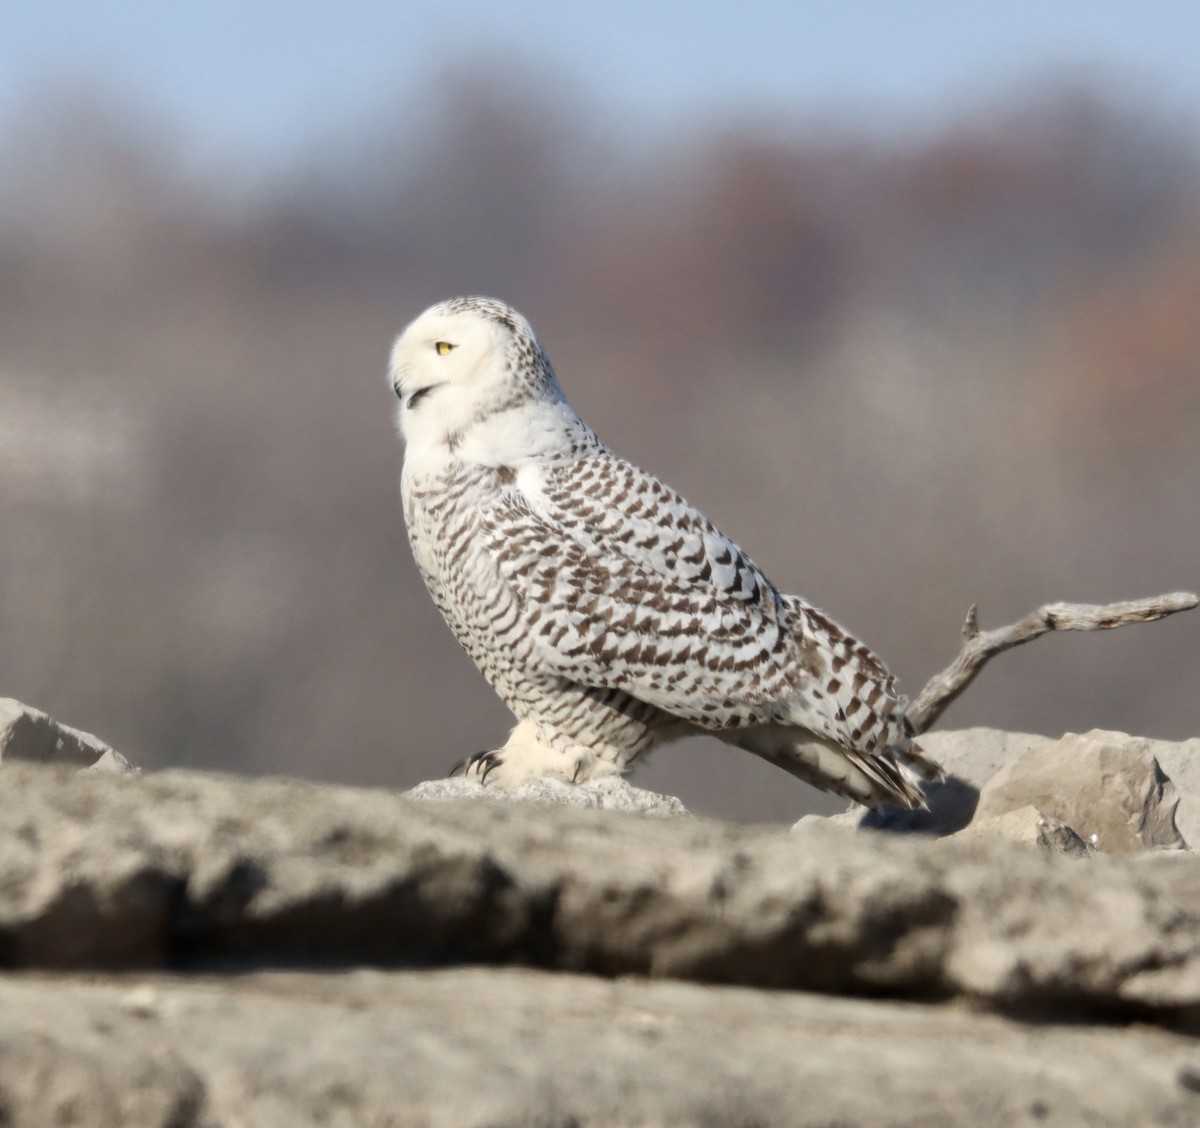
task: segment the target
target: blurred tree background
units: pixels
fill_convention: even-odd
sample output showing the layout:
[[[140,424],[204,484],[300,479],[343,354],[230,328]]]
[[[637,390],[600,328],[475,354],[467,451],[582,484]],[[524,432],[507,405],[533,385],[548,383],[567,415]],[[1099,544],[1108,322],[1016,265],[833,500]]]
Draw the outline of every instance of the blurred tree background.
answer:
[[[1006,622],[1049,600],[1105,601],[1200,586],[1200,149],[1195,131],[1145,103],[1090,84],[1027,86],[926,129],[886,139],[841,126],[743,117],[627,144],[588,100],[512,70],[463,66],[367,124],[251,186],[193,161],[153,113],[91,88],[33,91],[0,132],[0,689],[108,740],[146,768],[179,765],[401,787],[444,772],[456,758],[503,742],[509,717],[439,620],[409,559],[398,501],[399,448],[384,363],[393,335],[426,305],[457,293],[495,293],[531,317],[575,406],[615,450],[669,481],[746,547],[780,587],[806,595],[877,648],[912,693],[955,653],[965,608],[978,600],[983,626]],[[1200,624],[1185,615],[1148,628],[1048,639],[997,660],[942,722],[1052,733],[1101,727],[1175,739],[1200,733]],[[789,819],[821,802],[802,784],[712,741],[658,752],[634,782],[680,794],[694,809],[755,819]]]

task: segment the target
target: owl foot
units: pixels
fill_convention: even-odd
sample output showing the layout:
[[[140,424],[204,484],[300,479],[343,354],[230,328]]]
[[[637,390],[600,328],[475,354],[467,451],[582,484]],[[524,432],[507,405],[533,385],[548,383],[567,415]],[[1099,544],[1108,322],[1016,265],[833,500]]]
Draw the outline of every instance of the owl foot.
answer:
[[[529,781],[549,777],[576,783],[591,779],[620,774],[620,769],[614,764],[601,760],[586,749],[566,752],[549,745],[538,736],[535,726],[529,722],[521,722],[514,729],[505,745],[499,749],[473,754],[451,772],[456,775],[460,767],[464,776],[477,778],[481,782],[511,790]]]

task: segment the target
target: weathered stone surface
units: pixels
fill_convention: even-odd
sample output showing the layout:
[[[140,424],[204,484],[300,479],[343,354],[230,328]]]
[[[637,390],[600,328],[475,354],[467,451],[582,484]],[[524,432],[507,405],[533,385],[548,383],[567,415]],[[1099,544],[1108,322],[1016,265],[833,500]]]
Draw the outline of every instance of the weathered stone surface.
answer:
[[[678,798],[634,787],[621,777],[610,777],[574,784],[552,778],[533,780],[513,789],[484,786],[475,778],[456,777],[423,782],[403,793],[406,798],[423,800],[476,799],[538,803],[620,811],[648,815],[672,817],[689,815],[683,804]]]
[[[179,772],[123,780],[13,763],[0,786],[0,965],[27,970],[0,979],[0,1124],[195,1128],[301,1126],[730,1124],[1000,1126],[1200,1122],[1200,1065],[1194,1033],[1200,1029],[1200,858],[1180,852],[1075,861],[1059,850],[1086,848],[1061,821],[1028,806],[990,818],[951,838],[846,832],[817,819],[788,832],[584,809],[638,792],[616,779],[607,791],[551,786],[547,803],[418,801],[396,795],[278,780],[243,780]],[[1000,1012],[730,986],[735,984],[921,998],[964,997]],[[112,976],[31,973],[30,969],[206,967],[208,974]],[[325,962],[407,966],[407,970],[262,971],[273,964]],[[429,968],[458,961],[537,964],[555,973],[514,968]],[[1089,1015],[1158,1021],[1159,1025],[1078,1025]],[[990,829],[1055,848],[1036,850],[988,837]]]
[[[943,836],[957,833],[982,821],[984,830],[1032,843],[1038,837],[1019,829],[1021,818],[995,821],[1005,811],[1031,807],[1082,837],[1087,836],[1060,812],[1068,807],[1046,799],[1052,793],[1089,811],[1089,835],[1096,832],[1103,852],[1116,840],[1135,850],[1200,845],[1200,739],[1182,742],[1160,741],[1097,730],[1080,736],[1068,734],[1060,739],[981,728],[924,734],[920,745],[946,769],[946,780],[927,786],[928,809],[911,812],[893,808],[875,813],[857,805],[827,820],[831,825]],[[1005,799],[993,799],[980,810],[980,790],[1002,788],[990,782],[1003,769]],[[1114,836],[1097,828],[1098,820],[1107,818],[1109,826],[1132,825],[1142,828]],[[1087,755],[1080,763],[1081,750],[1103,746],[1114,746],[1098,760]]]
[[[987,836],[998,837],[1080,857],[1094,855],[1095,849],[1074,831],[1059,820],[1031,806],[1025,806],[997,815],[977,819],[959,833],[961,837]]]
[[[72,765],[78,768],[120,774],[128,774],[136,771],[124,757],[95,736],[60,724],[44,713],[11,698],[0,698],[0,762],[23,761],[48,764]]]
[[[946,772],[979,789],[1003,767],[1030,749],[1045,742],[1048,738],[1041,735],[977,727],[968,729],[925,733],[919,737],[918,743]]]
[[[1174,823],[1177,793],[1150,751],[1148,741],[1097,731],[1083,735],[1067,734],[1059,741],[1046,741],[1029,748],[997,771],[982,789],[975,818],[983,821],[1029,805],[1059,820],[1102,853],[1134,854],[1149,848],[1182,848],[1185,844]]]
[[[77,1125],[92,1128],[200,1128],[205,1085],[178,1051],[164,1040],[151,1042],[111,1008],[93,1008],[91,1015],[81,1007],[78,992],[88,991],[86,985],[62,981],[31,983],[0,979],[0,1123],[9,1128],[46,1128],[57,1125]]]
[[[1162,770],[1174,785],[1179,801],[1175,814],[1176,828],[1192,849],[1200,849],[1200,737],[1190,740],[1177,742],[1151,739],[1146,741],[1150,754],[1154,756]],[[1095,730],[1087,735],[1096,738],[1102,737],[1115,741],[1141,741],[1146,738],[1132,737],[1122,733]]]
[[[395,963],[460,961],[518,962],[611,975],[630,973],[752,985],[911,995],[963,995],[1002,1007],[1062,1005],[1105,1013],[1131,1005],[1187,1011],[1200,1003],[1200,860],[1146,859],[1136,866],[1099,858],[1088,864],[996,841],[961,842],[842,832],[818,824],[795,833],[526,804],[413,802],[390,794],[275,780],[242,780],[178,772],[120,780],[12,766],[0,796],[0,963],[17,967],[154,966],[220,959],[262,963],[324,958]]]
[[[614,981],[525,970],[472,968],[441,971],[260,972],[229,979],[156,976],[109,982],[27,976],[0,981],[0,1104],[13,1128],[69,1123],[98,1128],[250,1126],[258,1128],[532,1125],[586,1128],[613,1125],[846,1125],[926,1128],[1159,1124],[1187,1126],[1200,1120],[1196,1041],[1155,1028],[1028,1025],[961,1009],[628,979]]]
[[[90,767],[84,770],[120,775],[140,774],[141,769],[134,766],[120,753],[108,747]]]

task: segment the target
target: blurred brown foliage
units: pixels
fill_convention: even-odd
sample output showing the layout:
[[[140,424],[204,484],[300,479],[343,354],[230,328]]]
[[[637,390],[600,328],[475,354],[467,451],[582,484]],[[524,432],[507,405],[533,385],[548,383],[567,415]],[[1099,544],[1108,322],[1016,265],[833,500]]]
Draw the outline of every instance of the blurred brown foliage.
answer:
[[[1101,601],[1200,586],[1200,162],[1195,137],[1150,111],[1085,91],[1047,90],[923,137],[872,142],[835,129],[792,136],[750,124],[624,145],[599,117],[555,92],[498,75],[446,83],[267,183],[190,165],[176,138],[96,96],[32,99],[0,144],[0,689],[106,738],[145,766],[178,764],[406,786],[504,738],[509,717],[438,620],[408,557],[396,492],[400,455],[383,368],[391,337],[425,305],[458,292],[494,292],[530,315],[574,404],[616,450],[670,481],[749,549],[780,587],[806,594],[876,646],[912,692],[953,654],[966,605],[978,600],[984,626],[1010,620],[1051,599]],[[995,662],[945,721],[1051,732],[1106,727],[1168,738],[1200,733],[1200,623],[1185,615],[1150,628],[1045,641]],[[636,781],[675,792],[698,809],[757,818],[792,818],[813,800],[804,786],[710,741],[661,752]]]

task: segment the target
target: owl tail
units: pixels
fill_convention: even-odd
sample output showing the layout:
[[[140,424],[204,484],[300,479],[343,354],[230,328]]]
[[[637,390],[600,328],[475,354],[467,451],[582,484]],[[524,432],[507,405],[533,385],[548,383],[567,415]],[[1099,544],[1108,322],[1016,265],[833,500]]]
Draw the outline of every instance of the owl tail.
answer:
[[[941,770],[909,739],[872,751],[847,747],[809,731],[788,726],[763,726],[719,733],[721,740],[758,755],[821,790],[830,791],[876,810],[889,804],[911,809],[927,806],[921,783],[942,778]]]

